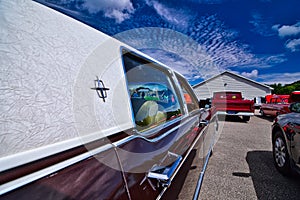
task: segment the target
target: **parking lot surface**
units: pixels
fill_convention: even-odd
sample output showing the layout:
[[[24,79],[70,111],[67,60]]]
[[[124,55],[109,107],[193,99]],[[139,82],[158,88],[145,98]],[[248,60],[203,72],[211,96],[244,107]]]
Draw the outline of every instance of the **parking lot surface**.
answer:
[[[254,116],[247,124],[238,118],[225,119],[223,129],[218,141],[214,148],[212,157],[210,159],[205,175],[201,190],[199,199],[249,199],[258,199],[262,200],[273,199],[300,199],[300,181],[299,177],[288,178],[283,176],[277,172],[273,163],[271,140],[271,129],[272,119],[266,118],[262,118],[259,116]],[[184,196],[179,196],[179,199],[184,199]]]

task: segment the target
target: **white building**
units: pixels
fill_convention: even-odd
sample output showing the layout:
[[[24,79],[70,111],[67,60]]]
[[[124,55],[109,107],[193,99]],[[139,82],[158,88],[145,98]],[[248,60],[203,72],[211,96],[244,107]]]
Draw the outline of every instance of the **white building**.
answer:
[[[211,78],[193,86],[193,87],[198,99],[205,99],[210,98],[212,97],[214,92],[219,91],[240,91],[245,99],[253,99],[258,96],[267,96],[265,95],[270,94],[273,89],[273,88],[263,84],[257,82],[247,78],[240,75],[238,75],[228,71],[224,71],[224,72]]]

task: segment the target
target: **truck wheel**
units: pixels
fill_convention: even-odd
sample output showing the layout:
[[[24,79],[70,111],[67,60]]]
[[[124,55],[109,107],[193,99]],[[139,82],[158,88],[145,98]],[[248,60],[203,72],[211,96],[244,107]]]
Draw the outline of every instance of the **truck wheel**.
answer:
[[[281,131],[277,131],[274,136],[273,145],[273,157],[275,166],[278,171],[282,174],[287,176],[291,174],[291,170],[290,161],[289,155],[285,139]]]
[[[250,116],[243,116],[243,121],[248,122],[250,120]]]

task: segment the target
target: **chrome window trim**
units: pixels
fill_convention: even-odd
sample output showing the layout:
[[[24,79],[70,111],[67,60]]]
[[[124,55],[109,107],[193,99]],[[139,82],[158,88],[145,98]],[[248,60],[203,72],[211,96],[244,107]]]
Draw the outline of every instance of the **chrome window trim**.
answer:
[[[123,56],[125,53],[129,53],[146,61],[153,65],[153,68],[158,70],[167,76],[170,81],[170,85],[172,86],[177,99],[182,116],[177,118],[169,121],[166,123],[162,124],[150,129],[143,132],[141,131],[137,131],[136,129],[136,133],[141,135],[144,136],[152,136],[147,133],[155,132],[155,130],[161,129],[162,126],[168,126],[169,123],[174,123],[178,122],[175,120],[181,120],[183,115],[184,116],[188,116],[187,107],[183,100],[182,93],[179,87],[178,88],[179,85],[175,72],[168,67],[156,61],[142,55],[138,53],[123,46],[121,46],[120,49],[121,58],[122,62],[122,66],[124,73],[124,74],[126,81],[126,87],[128,91],[128,100],[130,103],[130,107],[132,115],[132,121],[136,128],[135,116],[134,116],[132,103],[130,98],[129,89],[129,85],[128,80],[126,74],[126,70],[124,62]]]
[[[111,144],[115,145],[114,146],[118,147],[127,143],[135,139],[139,138],[151,143],[153,143],[157,142],[161,140],[176,130],[181,128],[183,126],[189,122],[189,120],[184,121],[186,122],[180,123],[180,124],[176,126],[164,133],[152,139],[149,139],[143,135],[142,136],[139,132],[138,134],[129,136],[120,140]],[[159,126],[163,126],[165,126],[161,128],[163,128],[167,125],[163,124]],[[192,117],[199,117],[196,115]],[[177,121],[183,121],[179,119],[178,119]],[[173,120],[171,124],[175,123]],[[148,130],[152,132],[153,132],[153,128],[152,130]],[[155,128],[160,128],[158,125],[158,127]]]

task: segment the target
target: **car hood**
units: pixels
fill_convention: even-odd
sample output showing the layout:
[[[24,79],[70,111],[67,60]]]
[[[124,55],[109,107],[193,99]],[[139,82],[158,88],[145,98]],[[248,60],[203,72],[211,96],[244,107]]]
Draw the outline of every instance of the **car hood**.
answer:
[[[277,117],[277,123],[281,124],[279,125],[284,125],[290,122],[291,122],[295,123],[300,124],[300,113],[290,113],[286,114],[280,115]]]

